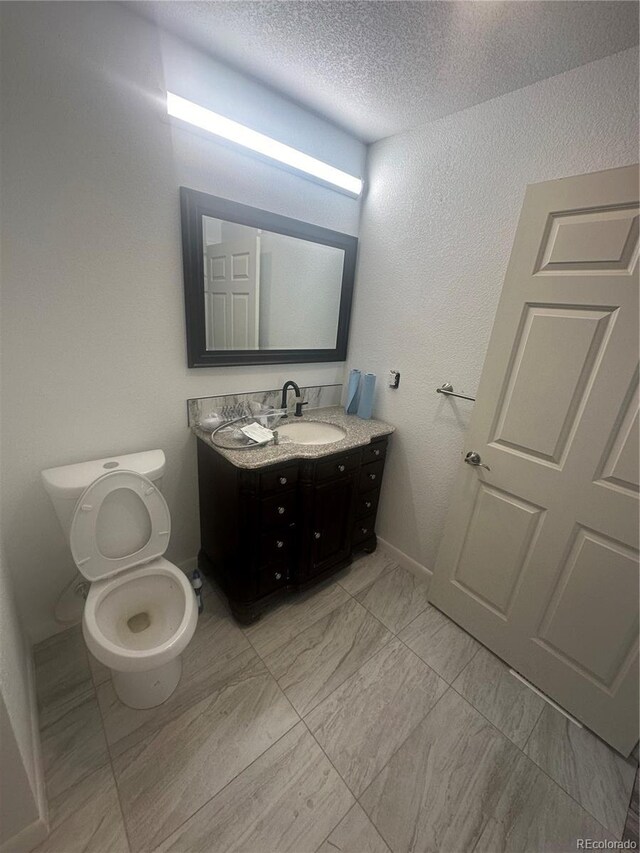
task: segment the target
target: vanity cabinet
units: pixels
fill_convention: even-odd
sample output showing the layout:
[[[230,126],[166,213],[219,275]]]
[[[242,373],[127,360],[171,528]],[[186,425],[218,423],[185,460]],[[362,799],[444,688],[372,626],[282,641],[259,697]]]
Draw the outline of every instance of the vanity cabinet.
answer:
[[[233,614],[241,622],[250,623],[274,600],[288,590],[302,589],[322,580],[350,563],[354,552],[376,550],[375,523],[388,441],[385,435],[362,447],[316,459],[302,459],[251,469],[237,467],[203,440],[197,441],[201,539],[199,565],[204,573],[215,580],[227,596]]]

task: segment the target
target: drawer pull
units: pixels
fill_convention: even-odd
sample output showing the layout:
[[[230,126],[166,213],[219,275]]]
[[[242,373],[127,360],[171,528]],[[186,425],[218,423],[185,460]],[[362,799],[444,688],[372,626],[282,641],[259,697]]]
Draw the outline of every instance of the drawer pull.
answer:
[[[380,455],[380,450],[378,449],[374,449],[373,451],[373,455],[378,456]]]
[[[276,546],[278,549],[282,549],[284,547],[284,543],[283,540],[276,540]]]
[[[370,480],[374,481],[376,479],[377,475],[375,473],[371,473],[368,475]]]
[[[365,501],[365,506],[367,509],[371,508],[372,504],[372,502],[370,501]]]
[[[283,506],[278,506],[277,511],[279,515],[283,515],[285,512],[285,507]]]
[[[314,538],[317,540],[321,538],[321,532],[317,531],[315,532],[314,533]]]
[[[287,477],[286,477],[283,476],[279,477],[279,483],[282,485],[286,485],[288,481],[287,478]]]
[[[276,580],[280,580],[282,578],[282,574],[279,572],[275,572],[274,576]]]
[[[338,471],[342,473],[343,472],[345,471],[345,465],[343,464],[338,464],[337,467]]]

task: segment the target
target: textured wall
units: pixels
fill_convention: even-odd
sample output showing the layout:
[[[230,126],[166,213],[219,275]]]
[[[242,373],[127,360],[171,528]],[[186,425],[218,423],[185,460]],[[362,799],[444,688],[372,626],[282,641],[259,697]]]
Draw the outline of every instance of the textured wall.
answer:
[[[464,433],[474,404],[446,399],[434,391],[445,380],[473,395],[477,386],[525,190],[526,184],[633,163],[638,158],[638,49],[631,49],[429,124],[423,129],[384,140],[371,147],[369,163],[369,187],[362,214],[359,267],[348,366],[371,370],[383,377],[388,368],[402,371],[400,390],[378,389],[375,414],[397,426],[386,471],[378,530],[381,536],[422,565],[433,568],[453,480],[461,461]]]
[[[186,398],[273,388],[291,376],[304,386],[342,381],[343,364],[188,370],[186,364],[178,189],[182,184],[347,233],[358,233],[359,202],[167,122],[163,97],[166,88],[221,109],[229,103],[256,120],[253,125],[355,174],[361,173],[365,148],[341,131],[160,33],[117,3],[2,3],[2,233],[3,461],[4,527],[7,556],[32,640],[40,640],[58,629],[51,616],[55,598],[76,570],[39,476],[41,468],[160,446],[169,460],[163,487],[172,513],[171,561],[194,557],[199,541],[194,439],[186,425]]]

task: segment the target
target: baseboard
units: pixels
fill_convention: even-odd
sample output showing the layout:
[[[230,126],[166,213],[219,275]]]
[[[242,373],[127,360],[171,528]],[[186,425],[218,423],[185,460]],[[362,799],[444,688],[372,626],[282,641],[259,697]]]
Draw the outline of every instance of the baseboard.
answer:
[[[178,568],[182,571],[190,577],[192,573],[198,566],[198,561],[197,556],[194,556],[178,563],[177,564]]]
[[[0,853],[29,853],[43,841],[48,837],[48,822],[40,816],[37,820],[25,827],[18,833],[0,845]]]
[[[428,568],[407,555],[399,549],[380,537],[378,535],[378,544],[385,551],[401,566],[420,578],[429,580],[432,576],[433,572]]]
[[[29,656],[27,673],[30,704],[30,721],[36,789],[34,793],[38,809],[38,818],[19,832],[0,845],[0,853],[28,853],[48,837],[49,832],[48,815],[48,807],[45,790],[36,696],[35,669],[32,652]]]

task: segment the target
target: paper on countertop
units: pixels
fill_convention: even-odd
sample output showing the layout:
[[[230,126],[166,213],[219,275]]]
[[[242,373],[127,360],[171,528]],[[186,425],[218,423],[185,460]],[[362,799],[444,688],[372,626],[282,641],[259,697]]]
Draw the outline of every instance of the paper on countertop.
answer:
[[[241,431],[249,438],[258,443],[264,443],[273,439],[273,431],[264,427],[258,423],[253,423],[241,428]]]

